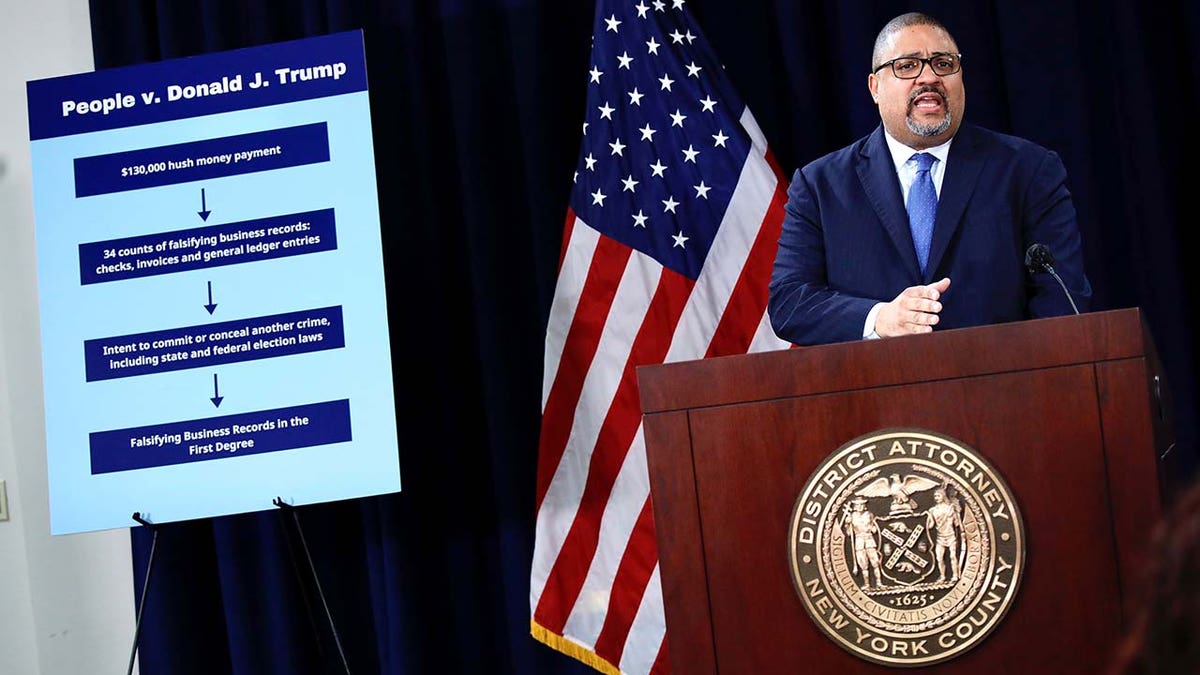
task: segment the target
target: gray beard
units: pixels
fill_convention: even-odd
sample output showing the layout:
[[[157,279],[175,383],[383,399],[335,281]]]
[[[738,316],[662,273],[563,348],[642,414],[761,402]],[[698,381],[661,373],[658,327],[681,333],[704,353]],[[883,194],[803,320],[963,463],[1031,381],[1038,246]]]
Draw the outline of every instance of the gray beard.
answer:
[[[937,123],[927,125],[918,123],[910,117],[906,117],[906,123],[909,131],[918,136],[927,137],[932,137],[941,134],[949,129],[952,120],[950,112],[948,108],[943,119]]]

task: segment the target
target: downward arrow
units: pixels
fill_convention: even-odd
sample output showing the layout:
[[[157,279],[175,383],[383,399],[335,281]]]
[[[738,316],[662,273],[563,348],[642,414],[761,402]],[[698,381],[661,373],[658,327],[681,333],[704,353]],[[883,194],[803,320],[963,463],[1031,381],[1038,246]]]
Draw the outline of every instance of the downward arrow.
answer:
[[[202,187],[201,193],[202,199],[202,210],[197,213],[203,219],[201,220],[207,221],[208,216],[210,215],[211,211],[207,210],[206,203],[205,191]]]
[[[223,399],[219,394],[218,383],[218,377],[216,373],[213,374],[214,392],[214,396],[210,399],[213,403],[215,407],[219,407]]]
[[[204,305],[210,315],[212,315],[217,305],[213,303],[212,286],[211,281],[207,282],[208,296],[208,304]]]

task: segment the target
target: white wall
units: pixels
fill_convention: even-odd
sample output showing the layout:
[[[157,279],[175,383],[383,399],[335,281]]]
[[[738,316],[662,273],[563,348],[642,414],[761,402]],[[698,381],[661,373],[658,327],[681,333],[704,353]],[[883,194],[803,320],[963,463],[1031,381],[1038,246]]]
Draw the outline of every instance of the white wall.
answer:
[[[132,640],[135,616],[128,530],[50,537],[33,215],[25,81],[93,70],[87,0],[0,0],[0,354],[0,479],[6,480],[10,521],[0,523],[0,673],[7,675],[70,675],[78,673],[125,673]]]

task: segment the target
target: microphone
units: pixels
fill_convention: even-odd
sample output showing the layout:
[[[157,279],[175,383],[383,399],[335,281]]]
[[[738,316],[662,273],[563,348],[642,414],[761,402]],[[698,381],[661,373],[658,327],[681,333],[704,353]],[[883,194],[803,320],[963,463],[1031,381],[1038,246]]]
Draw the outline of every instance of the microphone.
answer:
[[[1050,250],[1045,244],[1035,243],[1028,247],[1025,257],[1025,265],[1028,271],[1032,274],[1047,272],[1058,282],[1076,315],[1080,313],[1069,291],[1060,277],[1053,268],[1054,258]]]

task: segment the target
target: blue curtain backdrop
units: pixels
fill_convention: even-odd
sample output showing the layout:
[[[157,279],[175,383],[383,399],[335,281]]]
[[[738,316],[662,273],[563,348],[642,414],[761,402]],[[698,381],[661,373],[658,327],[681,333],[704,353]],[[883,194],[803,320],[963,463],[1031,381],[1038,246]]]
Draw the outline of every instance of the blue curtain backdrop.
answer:
[[[298,513],[352,673],[591,673],[529,638],[528,574],[533,545],[534,489],[544,330],[554,283],[563,220],[580,138],[593,7],[579,0],[313,0],[91,1],[91,20],[97,69],[185,56],[360,28],[365,31],[383,237],[404,492],[397,495],[299,508]],[[1065,0],[853,3],[775,0],[688,0],[787,172],[867,133],[879,123],[865,86],[870,51],[879,26],[896,14],[918,8],[944,20],[963,49],[968,120],[1035,140],[1061,154],[1070,173],[1097,309],[1142,306],[1169,373],[1181,455],[1194,457],[1196,417],[1194,342],[1198,297],[1187,285],[1197,246],[1183,235],[1196,221],[1188,168],[1198,156],[1196,123],[1200,69],[1200,4],[1191,0],[1074,2]],[[341,672],[341,662],[313,588],[301,582],[280,513],[268,512],[162,526],[142,631],[142,674],[296,674]],[[140,593],[152,538],[142,527],[134,531],[135,580]]]

